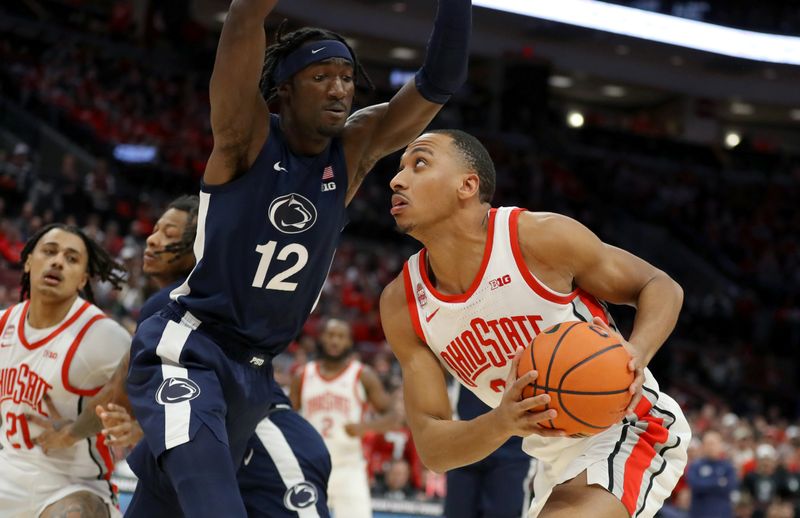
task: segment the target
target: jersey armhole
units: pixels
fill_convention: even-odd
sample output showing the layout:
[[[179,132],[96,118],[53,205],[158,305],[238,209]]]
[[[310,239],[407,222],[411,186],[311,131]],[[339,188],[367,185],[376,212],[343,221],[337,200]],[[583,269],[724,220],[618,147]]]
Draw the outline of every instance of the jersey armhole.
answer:
[[[73,359],[85,335],[88,331],[90,327],[98,321],[108,318],[106,315],[98,314],[91,318],[81,329],[73,341],[66,355],[62,368],[62,383],[66,390],[72,393],[82,396],[93,396],[99,392],[103,385],[90,389],[80,389],[71,385],[69,379],[69,370]]]
[[[427,343],[422,329],[417,306],[414,295],[409,268],[409,264],[407,260],[403,268],[404,283],[407,307],[415,333],[423,343]]]
[[[11,312],[15,306],[13,305],[11,306],[5,310],[0,318],[0,333],[2,333],[9,319]]]
[[[544,285],[535,277],[526,264],[521,248],[519,237],[518,221],[521,214],[528,211],[523,208],[515,208],[509,216],[509,238],[511,245],[512,253],[518,270],[530,288],[540,297],[551,302],[562,304],[568,304],[577,296],[578,290],[565,294],[556,293]]]

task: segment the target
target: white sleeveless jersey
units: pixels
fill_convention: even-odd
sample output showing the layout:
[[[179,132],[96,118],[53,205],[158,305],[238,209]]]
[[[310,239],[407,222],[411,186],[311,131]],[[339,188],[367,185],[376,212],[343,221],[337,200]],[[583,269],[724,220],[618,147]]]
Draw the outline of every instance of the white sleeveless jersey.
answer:
[[[413,256],[405,263],[403,274],[408,308],[416,334],[426,343],[449,372],[492,408],[499,406],[515,348],[527,346],[538,333],[558,323],[577,320],[590,321],[595,315],[614,326],[604,304],[580,288],[568,294],[555,292],[539,281],[525,265],[518,239],[518,219],[524,209],[505,207],[490,210],[486,246],[479,272],[467,292],[460,295],[440,294],[428,279],[425,248]],[[523,450],[538,458],[556,456],[562,449],[582,440],[573,438],[544,438],[535,434],[524,439]],[[636,414],[645,415],[657,397],[659,387],[648,372],[646,385],[653,393],[646,392]]]
[[[301,386],[301,413],[321,434],[330,453],[333,466],[364,463],[364,459],[360,437],[350,437],[345,431],[345,424],[361,422],[366,405],[366,392],[359,378],[364,366],[360,361],[352,360],[344,370],[334,377],[327,378],[321,374],[318,363],[314,361],[307,363],[303,372]]]
[[[63,418],[73,420],[77,418],[87,397],[97,394],[101,386],[89,391],[71,386],[68,375],[72,361],[80,347],[86,347],[82,340],[89,329],[99,321],[109,318],[98,308],[79,297],[63,320],[48,334],[39,340],[30,342],[26,338],[25,323],[30,301],[18,304],[4,311],[0,320],[0,415],[2,422],[0,429],[0,443],[3,459],[47,473],[55,473],[76,478],[102,479],[108,477],[113,468],[112,458],[101,434],[79,441],[72,447],[51,452],[46,456],[40,447],[33,444],[32,439],[40,434],[42,429],[25,418],[26,413],[49,418],[48,408],[43,399],[45,395],[49,396],[54,406]],[[95,344],[94,347],[112,347],[108,344]]]

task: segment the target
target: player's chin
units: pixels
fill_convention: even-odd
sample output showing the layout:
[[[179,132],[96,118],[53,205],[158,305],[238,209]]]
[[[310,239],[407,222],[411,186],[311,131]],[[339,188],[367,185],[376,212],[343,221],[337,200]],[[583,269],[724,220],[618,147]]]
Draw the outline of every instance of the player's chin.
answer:
[[[318,133],[325,137],[333,138],[337,137],[341,135],[344,129],[345,125],[345,119],[341,123],[329,124],[322,124],[318,129]]]

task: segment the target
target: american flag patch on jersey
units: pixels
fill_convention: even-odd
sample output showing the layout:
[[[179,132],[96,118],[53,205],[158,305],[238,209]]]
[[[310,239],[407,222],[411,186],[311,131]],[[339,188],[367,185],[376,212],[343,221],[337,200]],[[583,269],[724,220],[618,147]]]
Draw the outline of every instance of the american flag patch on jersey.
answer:
[[[330,165],[325,168],[323,172],[322,179],[323,181],[333,179],[334,177],[334,173],[332,167]]]

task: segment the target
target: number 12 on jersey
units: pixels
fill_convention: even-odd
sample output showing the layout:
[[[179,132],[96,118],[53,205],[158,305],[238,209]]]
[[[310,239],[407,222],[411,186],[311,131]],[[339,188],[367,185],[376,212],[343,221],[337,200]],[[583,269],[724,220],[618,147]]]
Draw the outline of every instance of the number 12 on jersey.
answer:
[[[256,246],[256,251],[261,257],[252,283],[252,287],[291,292],[297,288],[297,283],[287,281],[290,277],[304,268],[308,261],[308,251],[303,245],[296,243],[287,244],[277,253],[276,260],[282,262],[290,261],[290,256],[296,256],[294,263],[274,275],[266,282],[268,272],[278,244],[275,240],[265,244]]]

